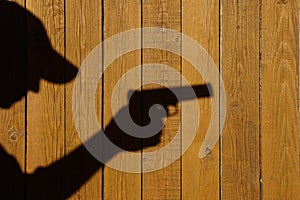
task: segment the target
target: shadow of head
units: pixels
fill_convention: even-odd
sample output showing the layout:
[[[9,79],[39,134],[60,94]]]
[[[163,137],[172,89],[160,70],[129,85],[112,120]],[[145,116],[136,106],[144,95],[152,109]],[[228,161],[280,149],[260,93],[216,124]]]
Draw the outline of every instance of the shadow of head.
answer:
[[[15,3],[9,2],[4,0],[0,0],[0,22],[1,30],[0,35],[1,45],[0,62],[1,60],[0,73],[0,107],[5,108],[9,108],[14,103],[26,95],[27,91],[39,92],[39,83],[41,79],[54,83],[65,83],[75,78],[77,71],[76,67],[67,61],[52,48],[45,29],[40,21],[31,13],[27,11]],[[61,40],[61,46],[65,46],[63,40]]]

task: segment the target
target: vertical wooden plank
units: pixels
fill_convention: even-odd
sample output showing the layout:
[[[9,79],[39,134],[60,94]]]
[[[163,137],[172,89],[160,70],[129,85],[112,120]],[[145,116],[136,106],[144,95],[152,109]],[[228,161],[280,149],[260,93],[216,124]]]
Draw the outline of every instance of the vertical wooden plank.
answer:
[[[223,1],[222,8],[222,74],[225,85],[227,96],[227,116],[223,131],[222,148],[222,197],[225,199],[260,199],[260,194],[259,175],[260,171],[259,160],[259,26],[260,18],[259,14],[260,0],[246,1],[232,0],[230,1]]]
[[[25,178],[24,174],[25,172],[25,100],[24,96],[26,96],[25,71],[25,57],[26,53],[25,44],[26,37],[25,36],[25,19],[26,13],[23,0],[16,0],[11,2],[3,1],[0,2],[0,10],[1,15],[0,24],[2,30],[0,34],[1,42],[1,53],[0,57],[2,62],[0,72],[0,161],[1,165],[0,170],[0,175],[1,179],[0,184],[0,199],[20,199],[24,198]]]
[[[142,181],[142,199],[181,199],[181,158],[167,167],[163,169],[153,172],[143,174]],[[143,20],[142,27],[159,27],[173,29],[180,32],[181,30],[181,0],[151,0],[143,2],[142,11],[143,15],[142,22]],[[169,52],[152,49],[145,50],[142,53],[143,60],[142,61],[143,64],[152,63],[158,63],[167,65],[173,68],[179,72],[181,71],[181,58]],[[161,148],[170,142],[176,134],[178,129],[180,128],[180,113],[175,116],[168,118],[162,132],[161,141],[159,144],[154,147],[144,148],[142,152],[155,151]],[[166,82],[179,83],[176,85],[180,86],[180,76],[171,76],[172,80],[165,79]],[[162,86],[158,85],[144,85],[142,89],[156,89]],[[160,76],[165,76],[162,74],[153,73],[153,77]],[[180,148],[180,141],[177,142],[178,146],[173,148]],[[180,49],[180,44],[177,48]],[[143,73],[149,73],[148,71]],[[164,160],[160,161],[164,163]]]
[[[215,145],[212,152],[206,157],[202,159],[199,159],[198,155],[200,147],[208,130],[211,117],[211,99],[207,98],[203,99],[199,99],[200,111],[200,121],[197,135],[188,151],[183,155],[182,162],[182,191],[183,199],[219,199],[220,194],[219,181],[219,142]],[[182,33],[187,35],[199,43],[209,54],[213,59],[217,66],[219,65],[219,1],[203,0],[182,0]],[[183,76],[187,77],[191,84],[205,84],[200,74],[187,62],[183,59]],[[220,91],[213,91],[214,95]]]
[[[101,199],[102,195],[102,164],[95,159],[93,157],[82,145],[74,124],[72,110],[73,81],[66,83],[66,158],[65,162],[66,168],[66,190],[67,196],[72,195],[69,199]],[[73,0],[66,0],[66,58],[78,67],[79,67],[88,54],[101,42],[102,36],[102,0],[91,1]],[[102,101],[101,84],[100,82],[97,94],[97,101],[96,106],[98,114],[98,118],[101,122],[101,107]],[[66,72],[66,78],[68,75]],[[72,194],[75,190],[76,192]]]
[[[298,83],[299,75],[299,71],[298,67],[299,63],[298,27],[299,21],[298,11],[299,7],[299,0],[293,0],[289,1],[285,0],[264,0],[262,3],[262,173],[263,195],[263,199],[298,199],[300,195],[299,156],[299,109],[298,105],[299,89]]]
[[[141,3],[139,0],[127,1],[118,1],[104,0],[104,40],[117,34],[127,30],[141,27]],[[105,166],[104,171],[104,199],[110,200],[111,199],[140,199],[141,195],[141,174],[135,174],[127,173],[115,170]],[[103,85],[104,89],[104,108],[103,112],[104,116],[103,123],[104,121],[104,126],[108,126],[114,116],[112,115],[111,106],[112,94],[114,87],[119,79],[127,72],[134,67],[141,65],[141,55],[139,50],[137,50],[120,57],[113,62],[105,72]],[[127,95],[127,91],[117,91],[121,95]],[[125,156],[121,162],[131,162]],[[106,54],[106,52],[104,48],[104,58],[111,56]],[[134,145],[134,144],[129,143],[124,145],[130,147]],[[136,77],[137,81],[139,81],[141,77]],[[122,135],[117,137],[123,138]]]
[[[50,170],[46,172],[40,168],[46,166],[63,157],[65,152],[64,145],[64,84],[56,84],[64,81],[64,57],[64,0],[42,0],[38,1],[32,0],[26,0],[26,7],[32,14],[27,13],[27,86],[35,92],[28,92],[27,105],[27,161],[26,169],[28,173],[35,173],[27,179],[27,199],[64,199],[64,180],[63,171],[54,171]]]

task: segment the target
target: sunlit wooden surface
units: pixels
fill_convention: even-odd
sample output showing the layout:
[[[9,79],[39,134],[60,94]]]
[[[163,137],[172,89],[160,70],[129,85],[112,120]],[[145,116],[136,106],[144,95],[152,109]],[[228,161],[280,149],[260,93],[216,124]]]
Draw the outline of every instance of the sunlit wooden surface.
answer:
[[[118,171],[102,165],[94,166],[92,175],[73,191],[75,175],[72,171],[75,162],[81,175],[89,172],[91,167],[79,157],[69,162],[68,157],[81,143],[73,122],[72,109],[72,96],[74,79],[68,80],[64,70],[55,75],[65,78],[66,82],[58,83],[40,79],[37,91],[27,91],[27,95],[16,101],[8,108],[0,108],[0,143],[5,156],[11,155],[13,160],[6,160],[1,154],[0,161],[16,163],[23,174],[35,174],[59,161],[61,170],[45,174],[38,179],[44,193],[39,199],[104,199],[108,200],[125,199],[188,199],[211,199],[261,199],[296,200],[300,197],[299,75],[299,0],[130,0],[126,1],[110,0],[15,0],[10,2],[24,9],[24,20],[28,15],[25,10],[33,14],[43,25],[53,50],[63,58],[54,64],[63,67],[66,60],[78,68],[91,50],[104,40],[116,34],[130,29],[146,27],[160,27],[172,29],[184,33],[202,45],[211,56],[221,72],[227,96],[227,114],[220,140],[209,155],[202,159],[198,158],[199,149],[209,126],[211,114],[211,103],[209,98],[199,99],[201,113],[199,130],[193,143],[183,156],[166,168],[150,173],[132,174]],[[185,76],[191,84],[203,84],[204,80],[193,68],[190,63],[176,55],[166,51],[151,49],[144,49],[131,52],[117,59],[107,70],[98,86],[96,104],[98,119],[104,128],[113,118],[110,108],[112,90],[118,79],[135,66],[150,63],[159,63],[171,66]],[[8,196],[17,194],[25,199],[36,198],[37,189],[35,179],[25,178],[12,183],[10,191],[3,191]],[[141,149],[140,153],[157,150],[170,142],[182,121],[180,113],[167,119],[160,143],[154,146]],[[27,46],[25,56],[34,57],[34,52]],[[27,30],[18,34],[31,38],[28,25]],[[155,89],[161,86],[147,84],[143,89]],[[136,78],[143,82],[143,68],[141,67],[141,76]],[[4,164],[0,163],[0,170],[5,170]],[[0,178],[0,186],[7,183]],[[179,76],[174,80],[181,84]],[[20,191],[16,185],[24,185]],[[33,19],[28,17],[27,24]],[[10,16],[2,16],[10,20]]]

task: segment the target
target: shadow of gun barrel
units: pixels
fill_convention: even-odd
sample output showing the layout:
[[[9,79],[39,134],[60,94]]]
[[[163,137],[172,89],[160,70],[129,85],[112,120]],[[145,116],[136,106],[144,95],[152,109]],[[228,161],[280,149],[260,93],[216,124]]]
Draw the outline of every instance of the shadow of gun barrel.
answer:
[[[212,92],[212,88],[210,83],[206,84],[187,86],[181,86],[168,88],[150,89],[143,89],[142,91],[138,91],[130,90],[128,93],[128,98],[131,98],[130,99],[139,97],[144,99],[149,102],[149,99],[158,102],[156,101],[161,101],[163,100],[160,98],[162,98],[166,99],[162,101],[165,101],[173,102],[175,97],[177,102],[187,100],[191,100],[197,97],[197,98],[210,97],[213,95]],[[193,89],[194,93],[193,92],[192,94],[190,89]],[[176,96],[175,94],[177,94],[177,98]]]

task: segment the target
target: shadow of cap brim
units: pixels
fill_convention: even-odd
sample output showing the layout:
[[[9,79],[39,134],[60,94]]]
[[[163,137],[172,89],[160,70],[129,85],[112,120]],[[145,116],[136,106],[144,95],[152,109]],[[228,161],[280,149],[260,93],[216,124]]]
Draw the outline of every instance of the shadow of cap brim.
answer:
[[[53,51],[53,52],[49,54],[49,63],[44,65],[43,64],[42,73],[42,78],[50,82],[63,84],[72,80],[75,78],[78,72],[78,69],[72,64],[63,57],[61,56],[57,53]]]

